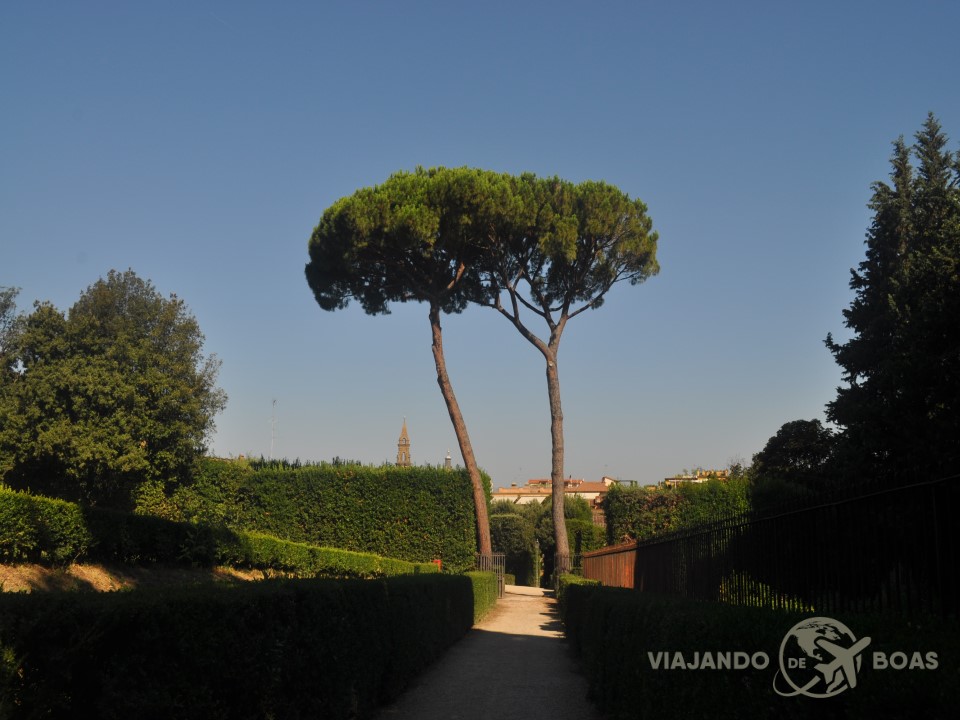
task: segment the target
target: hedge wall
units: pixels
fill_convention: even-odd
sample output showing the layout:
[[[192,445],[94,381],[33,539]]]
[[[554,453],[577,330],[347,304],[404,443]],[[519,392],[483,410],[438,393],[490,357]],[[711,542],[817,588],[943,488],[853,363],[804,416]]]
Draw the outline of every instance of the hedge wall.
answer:
[[[871,637],[856,686],[833,698],[781,697],[772,688],[779,665],[779,645],[790,628],[810,614],[656,597],[636,591],[581,585],[566,585],[563,618],[573,650],[581,656],[590,685],[591,695],[612,720],[690,718],[848,718],[953,718],[960,703],[960,629],[956,620],[929,619],[919,622],[874,615],[847,615],[836,617],[859,637]],[[689,662],[695,652],[765,652],[770,660],[766,669],[728,670],[653,669],[647,652],[682,653]],[[889,655],[896,651],[936,651],[940,659],[937,670],[873,670],[871,658],[876,650]]]
[[[492,514],[489,519],[493,552],[501,552],[505,554],[505,571],[514,576],[521,586],[537,586],[538,579],[535,574],[535,539],[533,526],[529,519],[519,514],[512,513],[508,514]]]
[[[242,532],[102,509],[84,508],[67,502],[0,488],[0,562],[34,562],[59,565],[82,559],[126,564],[179,563],[206,566],[217,564],[288,572],[300,575],[369,578],[405,574],[438,572],[433,563],[417,563],[381,557],[373,554],[318,547],[286,541],[261,534]]]
[[[136,513],[199,526],[227,527],[234,531],[250,531],[310,545],[332,547],[419,562],[442,559],[444,568],[456,574],[472,567],[476,544],[475,518],[470,481],[465,471],[430,467],[405,468],[334,464],[300,466],[278,463],[255,466],[243,460],[200,459],[190,482],[166,487],[160,482],[146,483],[135,493]],[[16,552],[35,541],[21,528]],[[490,477],[482,474],[489,493]]]
[[[197,481],[206,499],[232,493],[237,497],[223,521],[235,529],[258,532],[293,541],[388,556],[414,562],[426,562],[441,558],[445,571],[460,572],[473,567],[476,544],[475,518],[470,482],[466,472],[433,467],[402,468],[328,464],[300,467],[267,466],[255,469],[240,461],[207,460],[202,463]],[[219,506],[190,494],[191,507],[208,508],[202,512],[209,513]],[[217,483],[228,483],[228,492],[216,492]]]
[[[473,582],[465,576],[403,576],[379,581],[271,581],[229,588],[205,587],[146,593],[0,595],[0,718],[75,717],[162,719],[347,718],[369,716],[378,703],[391,700],[421,671],[470,628],[475,612]]]
[[[496,573],[475,571],[464,573],[471,581],[473,588],[474,621],[479,621],[491,610],[495,607],[498,599],[498,585]]]
[[[750,509],[748,497],[748,482],[741,478],[734,478],[726,481],[713,479],[701,484],[687,483],[675,488],[613,487],[604,498],[603,505],[607,522],[607,543],[618,544],[627,539],[644,539],[668,532],[690,527],[746,512]]]
[[[567,613],[568,597],[568,590],[571,585],[599,586],[601,581],[589,579],[569,573],[559,575],[557,584],[556,597],[559,611],[562,617],[566,617]],[[573,632],[577,629],[576,624],[571,623],[567,632],[568,636],[574,634]]]
[[[52,564],[67,564],[76,559],[86,557],[93,542],[93,538],[80,507],[75,504],[60,500],[39,497],[12,490],[0,485],[0,562],[46,562]]]

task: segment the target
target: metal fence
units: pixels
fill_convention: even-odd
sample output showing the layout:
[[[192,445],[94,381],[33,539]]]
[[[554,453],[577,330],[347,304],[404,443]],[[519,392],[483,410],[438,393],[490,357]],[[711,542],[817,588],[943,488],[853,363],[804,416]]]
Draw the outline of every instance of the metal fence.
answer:
[[[960,476],[905,486],[878,489],[765,516],[740,516],[641,542],[635,545],[632,586],[639,590],[737,604],[822,612],[890,612],[908,616],[920,614],[960,615],[960,524],[955,515],[960,506]],[[585,556],[585,575],[611,585],[628,586],[629,572],[614,566],[629,562],[629,548],[590,553]]]
[[[477,553],[475,556],[475,569],[479,571],[489,572],[493,572],[497,575],[498,593],[498,598],[503,598],[505,590],[505,563],[506,557],[504,553],[494,553],[487,555]]]

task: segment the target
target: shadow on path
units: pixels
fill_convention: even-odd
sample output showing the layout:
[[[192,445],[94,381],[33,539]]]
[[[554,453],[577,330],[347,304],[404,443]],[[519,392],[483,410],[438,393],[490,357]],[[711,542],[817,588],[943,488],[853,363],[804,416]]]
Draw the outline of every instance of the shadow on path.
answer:
[[[415,685],[394,703],[381,709],[378,720],[536,720],[598,720],[603,716],[587,699],[587,682],[580,673],[563,637],[555,601],[550,597],[507,594],[498,604],[497,608],[416,681]]]

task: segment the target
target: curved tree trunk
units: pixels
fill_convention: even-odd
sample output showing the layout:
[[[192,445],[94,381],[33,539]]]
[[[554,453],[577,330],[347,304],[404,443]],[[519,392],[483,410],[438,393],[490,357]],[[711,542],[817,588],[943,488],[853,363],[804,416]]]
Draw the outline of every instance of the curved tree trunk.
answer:
[[[546,373],[551,420],[552,460],[551,476],[552,488],[552,514],[554,525],[556,549],[556,560],[555,573],[568,573],[572,567],[564,513],[564,449],[563,420],[558,369],[556,359],[556,348],[551,348],[549,353],[545,353],[547,361]]]
[[[432,347],[437,373],[437,380],[451,419],[458,442],[472,485],[477,530],[478,552],[483,555],[490,555],[492,551],[487,506],[487,498],[463,418],[447,373],[443,351],[439,306],[431,302],[429,314],[432,333]]]

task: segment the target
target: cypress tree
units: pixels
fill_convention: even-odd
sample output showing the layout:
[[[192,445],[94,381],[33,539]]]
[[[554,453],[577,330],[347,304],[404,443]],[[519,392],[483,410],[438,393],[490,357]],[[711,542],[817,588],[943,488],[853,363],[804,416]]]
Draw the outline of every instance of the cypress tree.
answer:
[[[960,208],[960,165],[936,119],[930,115],[909,149],[901,138],[893,144],[891,183],[875,182],[870,206],[875,215],[867,233],[865,258],[852,273],[850,285],[856,296],[844,312],[845,324],[855,335],[840,345],[829,334],[825,342],[842,369],[845,386],[838,388],[836,399],[827,405],[827,418],[842,427],[841,454],[852,470],[872,474],[899,474],[905,480],[916,476],[948,473],[960,460],[960,426],[956,415],[960,408]]]

